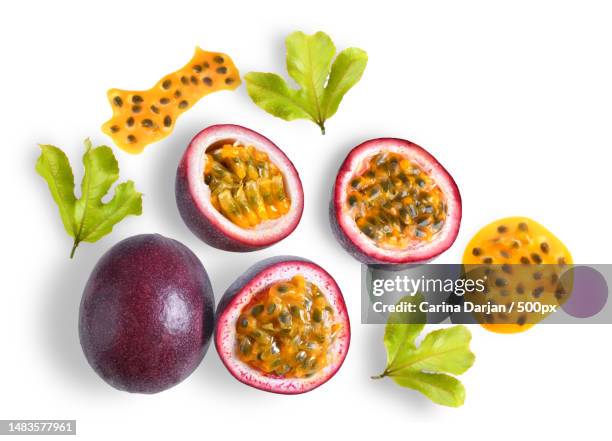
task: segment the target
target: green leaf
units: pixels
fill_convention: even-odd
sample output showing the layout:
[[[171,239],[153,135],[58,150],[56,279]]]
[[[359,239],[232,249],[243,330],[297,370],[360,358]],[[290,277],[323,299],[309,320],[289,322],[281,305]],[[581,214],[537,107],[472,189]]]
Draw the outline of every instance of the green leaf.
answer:
[[[61,218],[66,232],[73,237],[76,235],[76,228],[74,220],[74,207],[76,200],[74,193],[74,176],[68,159],[64,152],[60,149],[51,145],[40,145],[41,150],[41,154],[36,164],[36,170],[47,182],[50,191],[54,200],[58,206]]]
[[[388,369],[397,364],[401,364],[406,356],[416,349],[415,340],[423,330],[425,325],[424,314],[421,313],[417,316],[407,312],[394,312],[389,314],[388,323],[385,329],[384,343],[387,353]],[[408,296],[403,297],[398,303],[413,303],[418,305],[422,300],[422,296],[419,294],[412,297]],[[411,325],[410,322],[416,322]]]
[[[245,75],[245,79],[248,94],[256,104],[267,112],[285,120],[289,121],[297,119],[312,119],[306,105],[297,92],[289,87],[283,78],[273,73],[262,73],[252,72]]]
[[[389,369],[391,376],[394,371],[398,371],[408,369],[441,373],[450,373],[456,375],[460,375],[469,369],[473,364],[475,357],[468,347],[471,339],[471,334],[465,326],[458,325],[451,327],[437,330],[430,333],[424,338],[420,346],[406,357]]]
[[[396,375],[391,378],[398,384],[403,387],[411,388],[420,392],[436,403],[447,406],[456,407],[463,405],[465,398],[465,389],[461,382],[452,376],[436,373],[427,373],[416,371],[404,371]]]
[[[399,324],[388,324],[385,329],[384,342],[387,353],[388,365],[387,370],[393,369],[394,366],[401,364],[404,360],[416,347],[414,341],[418,335],[422,332],[424,325],[420,324],[411,324],[407,325]]]
[[[300,88],[293,89],[277,74],[250,72],[245,77],[248,94],[256,104],[270,114],[286,120],[308,119],[319,125],[323,134],[325,133],[325,121],[335,114],[344,95],[360,80],[367,63],[367,55],[362,49],[350,48],[342,51],[334,61],[336,49],[330,37],[321,31],[311,35],[299,31],[291,34],[286,38],[286,65],[288,74]]]
[[[321,108],[323,100],[325,82],[330,74],[330,69],[336,50],[331,38],[323,32],[318,32],[312,35],[307,35],[300,31],[290,34],[286,39],[286,62],[288,74],[301,88],[304,100],[309,106],[309,110],[311,115],[317,123],[324,121],[324,114]]]
[[[343,97],[361,78],[366,67],[368,58],[366,52],[357,48],[348,48],[341,52],[336,59],[332,67],[329,81],[323,99],[323,112],[328,119],[335,114]]]
[[[81,185],[81,197],[77,200],[74,194],[74,179],[71,166],[64,152],[59,148],[48,145],[41,145],[41,154],[36,165],[36,171],[46,180],[52,195],[58,206],[65,229],[74,240],[70,256],[71,258],[80,242],[94,242],[112,231],[113,226],[129,215],[140,215],[142,211],[142,194],[136,191],[133,181],[129,181],[119,184],[115,189],[113,198],[106,204],[101,202],[119,176],[119,167],[111,149],[105,145],[93,149],[90,140],[85,140],[86,149],[83,159],[85,172]]]
[[[389,315],[384,337],[384,342],[387,353],[387,366],[383,373],[371,378],[376,379],[390,377],[399,385],[419,391],[436,403],[456,407],[462,405],[465,398],[465,390],[460,381],[448,374],[459,375],[465,372],[473,365],[475,357],[469,348],[471,333],[466,327],[461,325],[435,330],[426,335],[418,347],[415,342],[424,328],[424,317],[412,313],[398,312]],[[398,304],[409,302],[419,305],[424,298],[419,294],[413,297],[408,296],[401,299]]]

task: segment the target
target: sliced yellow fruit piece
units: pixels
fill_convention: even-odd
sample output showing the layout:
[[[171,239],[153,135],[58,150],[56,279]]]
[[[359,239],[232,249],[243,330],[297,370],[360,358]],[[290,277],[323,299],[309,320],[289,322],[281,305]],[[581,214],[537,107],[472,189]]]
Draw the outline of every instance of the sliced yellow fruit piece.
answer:
[[[161,78],[151,89],[138,91],[115,89],[111,89],[106,93],[114,114],[112,118],[102,125],[102,131],[111,137],[117,146],[129,153],[136,154],[141,152],[148,144],[159,141],[171,133],[179,116],[208,94],[222,90],[234,90],[241,84],[240,75],[231,58],[226,54],[205,51],[197,47],[193,58],[182,68]]]
[[[484,296],[480,294],[466,295],[466,299],[477,302],[490,301],[502,304],[517,300],[524,301],[538,301],[544,304],[561,304],[567,299],[559,281],[559,274],[565,266],[572,263],[572,257],[566,246],[554,235],[538,222],[526,217],[510,217],[495,221],[482,228],[468,243],[463,256],[463,264],[466,272],[476,271],[484,265],[495,265],[500,274],[492,274],[492,279],[498,286]],[[491,314],[487,316],[477,317],[484,328],[497,333],[513,333],[525,331],[547,315],[539,313],[521,313],[515,308],[513,313]]]

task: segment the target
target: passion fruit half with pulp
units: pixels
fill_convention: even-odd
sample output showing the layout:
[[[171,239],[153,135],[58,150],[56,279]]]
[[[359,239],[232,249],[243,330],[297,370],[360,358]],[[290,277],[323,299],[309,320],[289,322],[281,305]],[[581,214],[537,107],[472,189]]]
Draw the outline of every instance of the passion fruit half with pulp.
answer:
[[[507,305],[506,310],[484,314],[474,314],[476,319],[485,329],[499,333],[513,333],[525,331],[547,316],[542,310],[547,308],[537,307],[532,311],[521,311],[517,306],[518,302],[545,305],[562,305],[571,293],[571,279],[562,276],[572,262],[572,257],[566,246],[552,233],[542,225],[528,217],[508,217],[490,223],[477,232],[467,245],[463,257],[463,264],[466,275],[486,276],[487,284],[486,293],[466,294],[466,299],[475,303],[488,302],[495,305]],[[528,310],[534,309],[531,305]]]
[[[214,247],[230,251],[253,251],[267,247],[285,238],[298,226],[303,210],[303,191],[300,178],[293,164],[281,150],[267,138],[249,129],[235,125],[215,125],[205,129],[195,136],[184,153],[177,172],[175,192],[178,209],[185,223],[196,236]]]
[[[407,140],[391,138],[381,138],[364,142],[351,150],[338,172],[333,191],[330,207],[330,218],[333,231],[337,239],[346,250],[362,263],[382,265],[400,265],[428,261],[449,248],[455,240],[459,230],[462,209],[460,193],[454,180],[442,165],[430,154],[422,148]]]
[[[314,389],[329,380],[338,370],[346,357],[350,341],[350,323],[341,291],[335,281],[324,269],[312,262],[298,257],[282,256],[262,261],[251,268],[228,288],[217,308],[217,324],[215,334],[215,344],[222,361],[233,376],[245,384],[266,391],[282,394],[300,394]]]

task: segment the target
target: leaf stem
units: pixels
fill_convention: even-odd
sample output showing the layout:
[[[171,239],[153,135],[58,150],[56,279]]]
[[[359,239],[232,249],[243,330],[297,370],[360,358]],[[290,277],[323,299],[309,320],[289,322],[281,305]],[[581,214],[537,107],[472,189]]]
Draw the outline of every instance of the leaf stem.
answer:
[[[324,123],[325,122],[317,122],[317,124],[320,128],[321,130],[321,134],[324,135],[326,134]]]
[[[378,375],[371,376],[370,378],[374,380],[381,379],[389,375],[386,369],[384,372]]]
[[[76,239],[75,238],[73,245],[72,250],[71,248],[70,259],[72,259],[73,258],[75,253],[76,249],[78,246],[80,242]]]

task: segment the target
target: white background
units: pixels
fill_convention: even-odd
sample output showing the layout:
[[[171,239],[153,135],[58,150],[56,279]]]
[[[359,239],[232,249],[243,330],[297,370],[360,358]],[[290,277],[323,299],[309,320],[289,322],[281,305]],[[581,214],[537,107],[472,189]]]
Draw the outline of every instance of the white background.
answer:
[[[537,326],[523,335],[497,335],[473,327],[474,367],[461,378],[467,388],[467,403],[457,410],[437,406],[415,392],[402,389],[389,380],[369,380],[384,368],[383,327],[360,324],[359,266],[334,241],[328,224],[327,205],[335,172],[350,148],[368,138],[387,136],[405,137],[429,149],[454,175],[464,198],[464,218],[458,241],[438,262],[457,262],[469,238],[484,224],[507,215],[526,215],[544,224],[569,246],[577,263],[609,263],[612,120],[612,15],[608,2],[477,1],[369,2],[318,1],[286,2],[243,1],[221,2],[121,2],[4,2],[0,10],[1,84],[2,292],[0,296],[0,418],[77,419],[79,436],[84,439],[234,439],[340,439],[358,436],[393,438],[522,439],[537,436],[606,437],[609,415],[611,326]],[[132,395],[109,388],[88,366],[78,343],[77,318],[81,291],[96,260],[118,240],[142,232],[157,232],[185,242],[201,259],[211,277],[217,300],[228,285],[254,262],[273,255],[294,254],[315,260],[334,275],[345,295],[353,325],[352,346],[344,366],[332,380],[314,392],[299,396],[280,396],[245,387],[227,373],[212,347],[196,372],[177,387],[154,396]],[[43,180],[34,172],[38,143],[53,143],[68,152],[80,183],[82,140],[90,136],[95,143],[111,143],[99,127],[111,115],[105,93],[108,88],[148,88],[161,77],[188,62],[196,45],[230,54],[243,74],[252,70],[284,72],[284,36],[297,29],[330,33],[339,50],[352,45],[368,50],[369,63],[362,81],[347,95],[324,137],[311,122],[284,122],[261,111],[248,98],[245,88],[210,95],[181,117],[173,134],[136,157],[115,149],[123,179],[132,178],[144,195],[144,215],[127,219],[96,244],[81,244],[73,261],[68,259],[71,244]],[[288,239],[262,252],[240,254],[218,251],[197,240],[180,220],[174,201],[174,169],[192,135],[212,123],[236,123],[255,129],[275,141],[297,165],[305,189],[305,211],[300,225]]]

